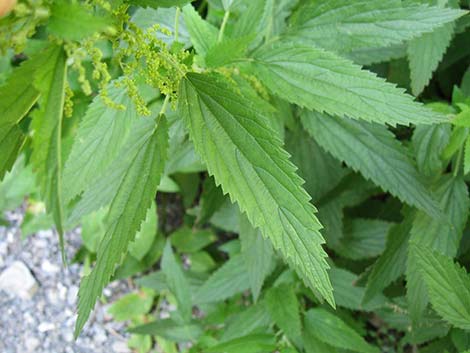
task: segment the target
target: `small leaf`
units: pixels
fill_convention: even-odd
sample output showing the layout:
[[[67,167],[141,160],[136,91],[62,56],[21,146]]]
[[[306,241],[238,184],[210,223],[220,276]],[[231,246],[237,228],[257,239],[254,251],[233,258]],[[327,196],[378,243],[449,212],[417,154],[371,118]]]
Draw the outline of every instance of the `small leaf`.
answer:
[[[172,233],[170,237],[172,245],[179,251],[185,253],[194,253],[204,248],[216,240],[214,233],[209,230],[197,230],[193,229],[184,226]]]
[[[136,259],[140,261],[143,259],[150,249],[157,233],[158,224],[157,213],[155,203],[152,203],[147,213],[146,217],[141,226],[140,231],[136,234],[135,239],[129,246],[129,253]]]
[[[245,261],[242,255],[236,255],[227,261],[209,277],[209,278],[199,289],[194,295],[193,300],[194,304],[202,304],[222,301],[246,290],[249,289],[250,285],[248,274],[245,268]]]
[[[451,42],[454,32],[454,23],[448,23],[443,26],[438,28],[432,32],[426,33],[419,37],[414,39],[409,43],[407,52],[410,65],[411,83],[411,88],[414,95],[418,96],[428,84],[431,78],[433,73],[437,68]]]
[[[408,246],[408,238],[409,240],[412,218],[410,214],[402,223],[396,225],[391,228],[388,235],[386,247],[383,253],[374,264],[368,278],[365,294],[363,300],[363,304],[368,304],[373,298],[405,272]]]
[[[455,178],[449,175],[443,175],[434,185],[435,195],[439,198],[441,207],[446,215],[447,223],[429,216],[422,212],[417,212],[411,230],[411,234],[410,241],[419,246],[425,246],[440,253],[451,257],[456,256],[462,236],[463,231],[469,215],[470,201],[466,184],[461,177]],[[428,303],[426,292],[422,277],[417,269],[419,266],[413,253],[410,247],[407,266],[407,296],[409,304],[410,317],[416,322],[421,317]]]
[[[176,297],[178,304],[178,309],[187,323],[190,320],[192,311],[191,299],[189,285],[184,274],[181,264],[177,262],[172,250],[170,241],[168,240],[164,249],[161,264],[162,271],[165,275],[167,284],[170,290]]]
[[[135,327],[129,329],[129,332],[142,335],[150,335],[159,336],[165,339],[175,342],[182,342],[195,341],[203,334],[203,330],[198,322],[184,323],[179,323],[172,319],[161,319],[156,321]]]
[[[274,335],[269,334],[254,334],[250,335],[236,338],[205,349],[205,352],[210,353],[217,353],[221,352],[228,353],[259,353],[270,352],[276,349],[276,344]]]
[[[436,311],[440,315],[447,321],[455,326],[466,330],[470,330],[470,278],[464,269],[457,264],[450,258],[433,251],[427,247],[413,243],[409,243],[420,268],[419,270],[423,277],[426,285],[431,303]]]
[[[51,9],[51,15],[47,27],[48,32],[62,39],[78,41],[97,33],[108,31],[117,31],[112,28],[113,23],[111,17],[100,15],[93,13],[93,10],[81,3],[63,0],[61,1],[53,1]]]
[[[217,41],[217,35],[218,31],[217,28],[212,25],[208,22],[202,19],[198,12],[194,8],[192,5],[188,5],[183,8],[183,13],[185,22],[187,26],[191,39],[192,44],[196,50],[199,55],[205,56],[210,49]]]
[[[393,223],[388,222],[377,219],[354,219],[346,224],[344,231],[344,235],[339,246],[338,250],[342,256],[355,260],[375,257],[381,254],[385,248],[385,246],[387,235]]]
[[[451,129],[449,124],[438,124],[426,126],[422,125],[416,126],[413,134],[412,141],[417,163],[418,170],[426,176],[432,177],[441,172],[444,168],[444,164],[441,158],[442,152],[449,141]]]
[[[239,236],[241,243],[241,255],[244,257],[245,263],[244,267],[248,274],[250,281],[250,286],[254,301],[258,299],[261,289],[266,278],[271,272],[273,269],[275,255],[271,244],[267,239],[263,238],[259,230],[253,228],[246,217],[243,214],[240,218],[240,225]]]
[[[0,86],[0,180],[2,180],[6,172],[11,169],[18,155],[20,149],[24,142],[25,136],[17,124],[22,120],[38,99],[40,92],[34,87],[32,78],[39,66],[43,63],[39,54],[24,62],[17,68],[13,72],[6,82]]]
[[[271,316],[274,322],[290,339],[295,340],[301,336],[301,329],[300,306],[293,287],[292,284],[286,283],[275,287],[270,288],[266,293],[266,305]]]
[[[305,318],[305,326],[312,334],[325,343],[334,347],[352,350],[356,352],[371,353],[376,353],[380,352],[379,349],[366,342],[361,336],[338,317],[322,308],[317,308],[307,311]]]

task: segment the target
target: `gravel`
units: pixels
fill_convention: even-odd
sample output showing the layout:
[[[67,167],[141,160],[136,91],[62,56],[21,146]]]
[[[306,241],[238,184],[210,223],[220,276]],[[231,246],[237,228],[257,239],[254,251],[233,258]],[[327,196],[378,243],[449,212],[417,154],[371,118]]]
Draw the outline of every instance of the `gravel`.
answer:
[[[74,342],[73,333],[75,321],[76,301],[82,266],[78,264],[71,264],[65,269],[62,265],[57,236],[52,230],[38,232],[21,242],[20,226],[23,215],[19,209],[18,211],[7,213],[6,218],[11,222],[9,227],[0,227],[0,274],[19,261],[27,267],[37,282],[38,288],[30,298],[23,298],[0,290],[0,352],[5,353],[87,353],[114,352],[125,353],[130,352],[126,343],[127,337],[124,324],[113,321],[107,312],[107,305],[102,303],[97,305],[80,337]],[[126,281],[117,281],[109,285],[104,292],[105,301],[109,303],[131,290]],[[66,249],[68,258],[72,259],[75,253],[79,249],[81,241],[79,230],[66,234]]]

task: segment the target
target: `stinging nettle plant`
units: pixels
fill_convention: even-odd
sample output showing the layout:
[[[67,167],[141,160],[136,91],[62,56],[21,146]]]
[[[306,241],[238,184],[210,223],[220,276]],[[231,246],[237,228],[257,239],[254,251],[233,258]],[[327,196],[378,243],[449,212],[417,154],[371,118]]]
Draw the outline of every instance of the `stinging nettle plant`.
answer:
[[[192,228],[203,232],[228,195],[230,211],[236,214],[241,254],[231,257],[196,290],[168,243],[160,242],[162,279],[178,305],[177,326],[195,334],[180,340],[195,342],[202,333],[196,330],[191,307],[227,299],[240,291],[224,287],[223,280],[243,267],[243,278],[255,302],[265,303],[275,325],[284,333],[287,340],[273,343],[270,337],[248,336],[252,346],[268,347],[246,352],[266,352],[281,347],[283,352],[379,351],[350,326],[346,314],[331,309],[336,307],[369,313],[375,310],[403,312],[412,333],[407,343],[418,344],[446,336],[450,328],[470,331],[470,286],[468,274],[452,260],[460,255],[464,264],[469,241],[462,237],[470,209],[466,175],[470,169],[470,73],[467,69],[460,88],[455,87],[449,104],[436,93],[433,73],[469,64],[467,3],[463,1],[401,0],[235,0],[183,1],[150,0],[30,1],[19,1],[0,21],[1,76],[0,81],[0,178],[7,180],[20,163],[33,170],[41,199],[57,230],[63,252],[65,230],[90,221],[90,215],[101,214],[104,230],[93,250],[97,260],[80,284],[76,333],[78,337],[104,287],[114,278],[127,253],[136,254],[137,242],[155,212],[155,195],[171,191],[178,174],[204,175],[188,189],[203,189],[187,207]],[[237,351],[225,341],[206,342],[205,352]],[[440,323],[436,336],[419,332],[428,318]],[[273,279],[283,262],[295,272]],[[306,315],[286,312],[299,310],[299,295]],[[134,331],[145,335],[151,328],[143,326]],[[392,284],[393,300],[383,294]],[[169,330],[155,322],[153,331]],[[397,279],[404,278],[406,286],[398,287]],[[216,295],[218,285],[228,292]],[[285,284],[297,277],[294,287]],[[284,305],[286,313],[275,309]]]

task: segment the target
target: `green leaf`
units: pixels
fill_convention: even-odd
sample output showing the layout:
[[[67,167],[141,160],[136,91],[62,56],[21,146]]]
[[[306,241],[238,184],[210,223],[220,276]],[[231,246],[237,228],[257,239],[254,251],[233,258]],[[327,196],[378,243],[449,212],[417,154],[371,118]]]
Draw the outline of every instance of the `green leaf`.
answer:
[[[333,287],[337,305],[351,310],[364,311],[371,311],[384,306],[387,300],[384,296],[380,295],[375,296],[374,300],[371,301],[365,305],[362,304],[365,293],[365,288],[358,285],[358,276],[353,273],[343,269],[337,268],[332,268],[329,273]]]
[[[150,323],[130,328],[128,332],[143,335],[155,335],[174,342],[182,342],[195,341],[203,334],[203,330],[198,322],[184,323],[179,323],[172,319],[161,319]]]
[[[311,1],[298,9],[291,22],[290,37],[313,43],[326,49],[342,53],[348,53],[358,49],[385,47],[401,43],[429,32],[464,15],[465,11],[446,8],[432,7],[425,4],[406,4],[399,0],[362,0],[351,2],[347,2],[340,0],[332,0],[320,3]]]
[[[446,117],[424,108],[421,103],[414,102],[412,97],[408,95],[401,89],[368,71],[364,70],[350,61],[334,54],[315,47],[293,43],[285,39],[263,46],[253,53],[253,58],[249,60],[249,67],[261,82],[276,95],[300,106],[341,117],[346,116],[356,119],[360,119],[393,125],[400,124],[429,124],[446,121]]]
[[[465,175],[469,173],[470,171],[470,138],[467,138],[464,149],[464,173]]]
[[[119,321],[130,320],[145,314],[148,313],[152,306],[154,299],[153,291],[145,289],[141,291],[136,293],[130,293],[123,296],[111,305],[108,310],[108,313],[112,315],[115,320]]]
[[[51,7],[51,15],[47,27],[47,31],[57,37],[67,40],[79,41],[96,33],[100,33],[108,31],[112,31],[111,33],[117,31],[112,27],[113,23],[111,18],[103,15],[99,15],[94,12],[92,7],[88,7],[81,3],[64,0],[54,1]]]
[[[343,209],[347,207],[352,207],[359,204],[377,192],[378,190],[373,184],[366,180],[359,174],[353,173],[348,173],[340,182],[336,187],[325,195],[318,202],[319,211],[318,216],[321,222],[324,227],[322,232],[327,242],[329,248],[336,249],[340,246],[340,242],[343,235]]]
[[[203,224],[207,222],[222,205],[226,200],[220,187],[216,186],[214,179],[211,177],[209,177],[204,180],[203,189],[199,205],[200,209],[197,220],[197,224]]]
[[[31,165],[26,165],[26,159],[24,155],[20,155],[11,170],[5,174],[5,178],[0,183],[0,212],[11,210],[21,206],[24,201],[26,196],[33,193],[36,189],[35,180],[35,176],[33,173]],[[26,218],[23,223],[26,221]]]
[[[305,318],[305,326],[312,334],[325,343],[334,347],[352,350],[356,352],[371,353],[376,353],[380,352],[379,349],[369,344],[353,329],[338,317],[322,308],[317,308],[307,311]]]
[[[59,234],[60,244],[64,261],[65,257],[63,239],[64,209],[62,195],[62,126],[66,79],[66,56],[62,48],[57,46],[52,46],[42,53],[43,64],[35,74],[34,85],[41,94],[39,101],[39,109],[34,111],[33,116],[32,128],[34,131],[32,144],[33,150],[31,158],[33,167],[36,174],[42,197],[45,201],[47,212],[52,215]]]
[[[220,67],[235,62],[241,58],[244,58],[250,41],[250,37],[242,37],[234,39],[227,38],[211,47],[206,56],[205,59],[206,66],[212,68]]]
[[[245,262],[244,266],[249,276],[251,290],[254,301],[257,301],[266,277],[270,274],[273,269],[275,255],[271,244],[267,239],[263,238],[259,230],[255,229],[249,222],[246,216],[240,216],[239,236],[241,243],[241,253]]]
[[[338,350],[334,347],[325,343],[314,335],[313,329],[306,327],[303,333],[302,337],[305,350],[306,353],[315,353],[319,352],[326,353],[338,353]]]
[[[246,290],[250,288],[250,280],[246,270],[244,257],[239,254],[226,261],[220,268],[216,270],[194,295],[193,302],[195,304],[202,304],[222,301]]]
[[[448,174],[439,179],[434,185],[433,190],[440,203],[441,207],[444,211],[448,222],[436,219],[422,212],[417,212],[411,231],[411,240],[416,244],[430,247],[431,249],[452,257],[456,255],[458,250],[463,231],[465,225],[469,214],[470,202],[468,190],[466,185],[462,177],[454,177]]]
[[[435,195],[439,198],[441,206],[444,212],[448,221],[447,223],[429,216],[421,211],[417,213],[412,225],[410,241],[419,246],[425,246],[442,254],[452,257],[457,254],[463,231],[465,225],[469,214],[470,202],[468,191],[465,183],[462,178],[454,178],[449,175],[445,175],[438,180],[434,185]],[[413,320],[417,320],[423,314],[428,302],[422,276],[417,270],[418,264],[414,255],[410,248],[407,266],[407,294],[409,305],[410,314]]]
[[[270,288],[266,293],[265,299],[267,308],[274,322],[290,339],[294,340],[300,337],[302,328],[301,326],[300,309],[299,303],[293,287],[291,283],[285,283],[278,286]]]
[[[136,259],[140,261],[143,259],[150,249],[157,233],[158,224],[157,213],[155,203],[152,203],[148,211],[145,219],[142,223],[140,231],[136,234],[134,242],[129,244],[129,254],[133,256]]]
[[[118,110],[105,104],[101,97],[97,96],[89,106],[85,115],[81,121],[77,131],[71,151],[65,165],[63,177],[64,181],[64,200],[68,202],[87,188],[89,184],[101,177],[103,173],[120,153],[122,147],[126,141],[133,122],[139,118],[133,103],[124,87],[116,87],[116,82],[111,82],[107,88],[108,97],[115,103],[124,106],[125,110]]]
[[[287,26],[286,19],[291,15],[292,9],[296,7],[299,1],[297,0],[250,0],[247,4],[246,8],[240,9],[239,17],[232,27],[231,36],[236,38],[247,36],[253,38],[249,48],[257,47],[263,39],[268,40],[284,32]],[[246,1],[240,1],[239,4],[242,4]]]
[[[194,0],[126,0],[126,2],[132,5],[137,6],[146,7],[157,8],[164,7],[162,8],[176,7],[180,7]]]
[[[228,353],[258,353],[271,352],[276,349],[276,344],[275,337],[270,334],[254,334],[236,338],[205,349],[205,352],[210,353],[217,353],[221,352]]]
[[[79,334],[85,323],[95,303],[96,298],[100,296],[103,288],[109,281],[117,265],[121,262],[123,257],[146,215],[151,202],[154,198],[163,170],[167,150],[168,134],[165,116],[160,116],[156,125],[150,129],[151,133],[147,135],[134,159],[127,166],[126,171],[118,183],[118,187],[111,204],[107,218],[108,227],[104,236],[98,247],[96,264],[90,275],[83,278],[80,285],[78,307],[78,317],[75,329],[75,337]]]
[[[188,5],[183,8],[183,13],[185,22],[187,26],[191,39],[192,44],[196,50],[199,55],[204,56],[217,41],[217,36],[218,32],[217,28],[201,18],[199,14],[192,5]]]
[[[163,28],[170,32],[168,33],[163,33],[159,30],[154,36],[168,44],[174,43],[175,39],[175,22],[177,12],[175,7],[169,8],[161,8],[155,9],[148,7],[150,8],[138,8],[132,16],[131,21],[144,30],[146,30],[158,23]],[[185,22],[185,18],[180,14],[178,24],[178,42],[183,43],[185,48],[189,48],[191,44],[190,34],[188,33],[188,29]]]
[[[221,341],[227,341],[235,338],[244,336],[249,334],[260,328],[271,326],[271,318],[266,308],[266,305],[264,301],[259,301],[259,302],[240,311],[231,316],[227,320],[227,324],[222,334]]]
[[[216,240],[214,233],[209,230],[195,230],[185,226],[172,233],[170,237],[172,245],[179,251],[185,253],[194,253],[204,248]]]
[[[316,290],[333,306],[333,298],[327,272],[328,265],[325,260],[326,255],[321,245],[324,241],[319,231],[320,225],[314,214],[315,210],[309,202],[310,197],[300,186],[302,181],[295,173],[295,167],[289,162],[287,153],[281,148],[281,144],[273,130],[268,128],[270,122],[244,97],[236,93],[218,76],[208,76],[200,74],[188,74],[181,84],[179,109],[185,120],[196,150],[205,162],[209,172],[222,187],[247,215],[253,225],[260,228],[263,235],[271,240],[274,246],[312,289]]]
[[[442,152],[442,159],[448,162],[460,149],[464,144],[466,140],[469,135],[469,129],[464,127],[455,127],[452,131],[449,142]]]
[[[183,271],[181,264],[177,262],[172,250],[170,241],[168,239],[162,257],[161,266],[162,270],[165,275],[167,284],[170,290],[175,296],[177,300],[179,312],[182,314],[183,319],[187,322],[190,320],[192,312],[191,298],[189,285]]]
[[[440,173],[444,167],[441,157],[443,150],[449,141],[451,129],[449,124],[435,124],[437,125],[424,126],[420,125],[415,128],[412,139],[412,144],[417,163],[418,170],[424,175],[430,177],[434,176]]]
[[[2,180],[6,172],[11,169],[18,155],[20,149],[24,142],[25,136],[17,124],[22,120],[38,99],[40,92],[34,87],[32,78],[38,68],[41,64],[40,56],[34,56],[16,68],[5,83],[0,88],[0,180]]]
[[[344,235],[339,246],[338,251],[343,257],[355,260],[357,260],[375,257],[381,254],[385,248],[385,246],[387,235],[393,223],[377,219],[354,219],[347,223],[344,231]]]
[[[418,245],[414,243],[410,243],[411,248],[413,253],[416,257],[420,268],[419,270],[424,279],[432,306],[440,316],[453,325],[466,330],[470,330],[470,278],[464,269],[457,264],[450,258],[433,251],[429,248],[422,245]]]
[[[396,225],[391,228],[388,235],[386,247],[383,253],[374,264],[368,278],[365,294],[363,300],[363,304],[368,304],[373,298],[405,272],[408,246],[408,242],[411,227],[412,217],[408,215],[402,223]]]
[[[304,127],[319,144],[336,158],[346,163],[353,169],[360,172],[365,178],[369,179],[382,188],[403,201],[422,210],[439,219],[442,215],[439,205],[428,190],[407,152],[401,144],[385,126],[348,119],[329,116],[314,112],[304,111],[301,117]]]
[[[18,125],[14,123],[8,123],[4,124],[0,121],[0,149],[1,153],[0,162],[0,180],[2,180],[5,175],[12,167],[19,154],[20,150],[23,145],[25,138],[23,133]]]
[[[418,96],[428,84],[431,78],[433,73],[437,68],[439,63],[442,59],[450,43],[454,33],[454,27],[453,23],[448,23],[443,26],[438,28],[430,33],[426,33],[419,37],[414,39],[409,43],[407,52],[409,61],[411,78],[411,88],[414,95]]]
[[[171,7],[176,6],[180,7],[189,3],[194,0],[126,0],[126,2],[130,4],[135,6],[150,7],[156,8],[163,7]]]
[[[322,149],[308,134],[299,124],[293,131],[286,131],[285,141],[286,145],[286,149],[291,155],[292,162],[299,168],[298,173],[305,181],[304,187],[315,202],[319,200],[335,187],[345,175],[347,172],[346,168],[343,168],[340,162]]]

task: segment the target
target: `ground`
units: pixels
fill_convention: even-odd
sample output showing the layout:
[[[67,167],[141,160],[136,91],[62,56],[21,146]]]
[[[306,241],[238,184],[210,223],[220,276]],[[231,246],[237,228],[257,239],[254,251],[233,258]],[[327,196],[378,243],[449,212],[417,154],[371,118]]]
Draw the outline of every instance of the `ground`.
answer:
[[[19,210],[6,214],[11,226],[5,227],[0,226],[0,274],[16,261],[20,261],[25,264],[37,282],[37,290],[31,298],[23,298],[0,291],[0,352],[5,353],[92,353],[111,352],[120,353],[130,352],[126,344],[124,324],[113,321],[106,311],[107,303],[99,303],[88,324],[78,339],[74,342],[73,331],[75,321],[76,299],[82,266],[78,264],[72,264],[65,268],[62,263],[56,234],[51,230],[39,232],[22,241],[19,225],[23,216],[22,212]],[[129,291],[129,284],[125,281],[113,282],[103,293],[108,303]],[[66,235],[68,259],[71,259],[80,246],[80,229]]]

